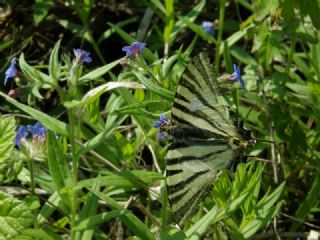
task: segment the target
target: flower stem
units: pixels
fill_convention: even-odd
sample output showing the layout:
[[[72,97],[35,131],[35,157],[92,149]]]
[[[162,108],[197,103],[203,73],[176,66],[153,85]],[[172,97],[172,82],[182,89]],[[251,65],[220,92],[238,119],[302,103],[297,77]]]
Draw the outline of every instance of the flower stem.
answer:
[[[220,48],[222,41],[222,36],[224,25],[225,7],[225,0],[220,0],[220,8],[218,32],[217,42],[216,46],[215,63],[214,62],[215,67],[215,71],[218,76],[219,71],[220,59],[220,53],[219,55]]]
[[[34,196],[35,192],[35,187],[34,174],[34,170],[33,159],[31,158],[29,159],[28,160],[29,169],[30,175],[30,184],[31,192]]]
[[[75,236],[76,232],[74,228],[76,224],[77,212],[78,203],[77,198],[77,193],[76,188],[78,176],[78,168],[79,160],[77,152],[77,146],[76,141],[78,133],[77,123],[75,115],[75,109],[69,109],[68,111],[69,123],[70,128],[69,133],[71,147],[72,161],[72,183],[71,204],[71,234],[70,238],[71,240],[75,239]]]

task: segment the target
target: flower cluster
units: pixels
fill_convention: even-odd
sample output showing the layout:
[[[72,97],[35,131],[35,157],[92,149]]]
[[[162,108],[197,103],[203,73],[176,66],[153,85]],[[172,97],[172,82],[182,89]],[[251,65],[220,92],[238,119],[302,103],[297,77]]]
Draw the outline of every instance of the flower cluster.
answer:
[[[47,129],[45,127],[44,128],[40,122],[38,122],[34,125],[29,125],[25,126],[23,125],[19,126],[18,130],[17,130],[15,142],[16,146],[20,148],[20,147],[26,143],[27,137],[29,136],[29,132],[32,136],[32,142],[42,142],[45,140],[46,136]]]
[[[203,21],[201,25],[203,27],[204,31],[211,35],[215,35],[214,23],[212,22],[207,21]]]
[[[165,114],[161,114],[160,116],[160,120],[154,122],[153,125],[156,128],[161,128],[166,126],[170,126],[174,124],[173,123],[172,120],[168,119]],[[164,132],[159,131],[158,133],[158,137],[161,139],[165,138],[166,137],[166,133]]]

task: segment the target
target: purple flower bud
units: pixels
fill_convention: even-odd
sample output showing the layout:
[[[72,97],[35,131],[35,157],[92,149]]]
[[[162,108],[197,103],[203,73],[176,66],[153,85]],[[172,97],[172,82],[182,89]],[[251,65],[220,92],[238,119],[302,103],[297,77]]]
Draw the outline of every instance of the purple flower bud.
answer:
[[[234,73],[231,76],[231,80],[237,81],[244,90],[245,88],[245,84],[241,76],[240,70],[238,66],[235,64],[233,64],[234,69]]]
[[[205,21],[203,22],[201,23],[203,24],[201,24],[205,32],[209,33],[207,34],[215,35],[214,25],[213,22]]]
[[[75,57],[75,62],[76,64],[80,64],[84,62],[90,63],[91,61],[92,63],[92,58],[88,55],[90,55],[90,53],[84,50],[80,49],[73,49],[73,50]]]
[[[8,79],[11,78],[15,77],[17,73],[17,71],[15,67],[16,63],[16,58],[13,58],[9,67],[5,72],[4,86],[5,85],[6,85]]]
[[[163,122],[161,121],[155,121],[153,124],[154,127],[157,128],[161,128],[159,127],[163,126]]]

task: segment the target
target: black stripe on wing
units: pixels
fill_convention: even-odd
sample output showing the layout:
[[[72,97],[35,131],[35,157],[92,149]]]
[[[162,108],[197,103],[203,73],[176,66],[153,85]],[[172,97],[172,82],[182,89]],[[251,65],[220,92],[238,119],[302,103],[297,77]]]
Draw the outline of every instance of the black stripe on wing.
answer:
[[[226,149],[222,149],[217,151],[211,152],[202,156],[184,156],[175,158],[167,159],[167,166],[169,166],[173,165],[178,164],[189,161],[201,161],[205,162],[210,160],[214,156],[222,153],[226,151]]]
[[[175,193],[185,188],[189,184],[196,180],[196,179],[209,172],[211,171],[209,169],[201,171],[197,172],[196,172],[191,176],[187,178],[187,179],[180,182],[176,184],[172,185],[167,185],[167,189],[169,193]]]

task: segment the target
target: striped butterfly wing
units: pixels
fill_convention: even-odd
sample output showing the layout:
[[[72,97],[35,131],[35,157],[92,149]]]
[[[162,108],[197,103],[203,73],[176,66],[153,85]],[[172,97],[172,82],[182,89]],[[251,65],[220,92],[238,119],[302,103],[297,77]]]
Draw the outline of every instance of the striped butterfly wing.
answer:
[[[166,174],[167,187],[170,205],[174,219],[181,226],[198,208],[200,203],[210,190],[212,183],[217,177],[221,169],[226,168],[234,158],[236,153],[236,147],[229,144],[231,138],[240,139],[237,129],[230,118],[228,108],[219,94],[212,72],[212,67],[206,54],[201,53],[199,56],[195,57],[187,67],[177,88],[176,95],[173,103],[172,112],[173,128],[169,131],[170,141],[168,152],[166,157],[167,161]]]

